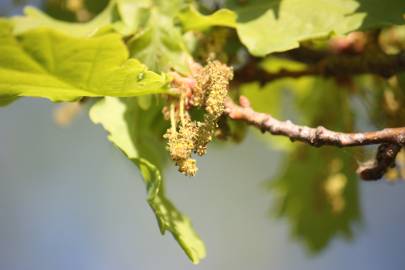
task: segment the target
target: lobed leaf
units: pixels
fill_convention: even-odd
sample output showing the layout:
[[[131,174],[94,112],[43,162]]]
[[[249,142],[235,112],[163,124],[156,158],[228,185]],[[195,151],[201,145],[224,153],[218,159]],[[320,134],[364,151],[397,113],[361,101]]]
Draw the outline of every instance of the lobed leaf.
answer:
[[[308,247],[311,252],[320,252],[337,236],[343,236],[349,239],[353,238],[353,225],[360,220],[360,212],[358,198],[357,178],[352,158],[348,152],[344,153],[339,149],[328,147],[316,149],[306,145],[298,145],[289,156],[284,165],[281,172],[273,184],[273,190],[277,195],[277,202],[276,212],[280,217],[284,217],[289,220],[292,235],[302,241]]]
[[[343,34],[353,31],[374,28],[396,24],[404,24],[405,2],[401,0],[390,0],[386,1],[372,0],[271,0],[245,1],[227,0],[225,6],[235,13],[224,8],[209,16],[204,16],[195,11],[188,11],[180,17],[186,29],[198,29],[204,27],[217,25],[235,27],[241,41],[254,56],[264,56],[271,53],[285,51],[299,47],[299,43],[307,40],[325,37],[331,34]],[[231,18],[237,16],[236,24],[232,23]],[[226,17],[219,18],[218,14],[224,14]]]

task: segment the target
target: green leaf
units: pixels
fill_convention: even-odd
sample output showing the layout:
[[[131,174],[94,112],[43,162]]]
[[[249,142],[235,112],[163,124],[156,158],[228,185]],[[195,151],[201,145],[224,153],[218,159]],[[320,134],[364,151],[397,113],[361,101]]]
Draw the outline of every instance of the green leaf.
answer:
[[[151,4],[149,0],[137,1],[124,0],[120,0],[116,6],[117,12],[119,19],[115,22],[113,27],[118,31],[124,35],[131,35],[135,33],[144,27],[149,18],[150,14],[149,10]]]
[[[169,71],[172,67],[184,73],[188,72],[187,59],[190,57],[179,28],[174,25],[173,18],[165,15],[156,9],[152,9],[148,18],[148,20],[143,29],[137,33],[134,37],[128,44],[131,56],[140,60],[154,71]]]
[[[195,11],[190,11],[186,13],[190,18],[179,16],[186,29],[198,29],[204,27],[218,25],[236,27],[240,39],[254,56],[264,56],[271,53],[285,51],[299,47],[299,43],[306,40],[326,37],[331,34],[345,34],[352,31],[374,28],[396,24],[404,24],[405,2],[401,0],[390,0],[386,1],[374,0],[271,0],[246,1],[228,0],[225,6],[234,12],[234,14],[227,9],[222,9],[209,16],[204,16]],[[237,16],[236,26],[230,19]],[[224,18],[219,18],[218,14],[224,14]]]
[[[260,139],[271,143],[272,148],[288,150],[287,155],[277,177],[270,182],[272,190],[275,194],[275,211],[279,217],[286,218],[290,223],[292,235],[302,241],[311,252],[318,252],[325,248],[335,236],[341,235],[349,239],[353,236],[353,225],[359,222],[360,216],[357,181],[355,152],[350,150],[344,150],[331,147],[314,148],[297,142],[293,143],[284,137],[272,136],[265,136],[257,132]],[[312,126],[323,125],[329,128],[342,131],[351,131],[353,122],[346,89],[337,86],[333,80],[326,80],[310,77],[308,78],[278,80],[261,87],[256,83],[246,84],[241,87],[242,94],[248,97],[253,108],[258,111],[268,113],[282,120],[293,119],[298,123]],[[300,70],[305,67],[297,63],[271,57],[262,64],[263,68],[270,72],[278,72],[281,67],[291,70]]]
[[[191,6],[185,10],[178,15],[178,17],[182,24],[185,30],[202,30],[208,27],[215,26],[221,26],[232,27],[232,28],[236,27],[236,15],[233,11],[226,9],[221,9],[210,15],[203,15],[193,6]]]
[[[83,37],[92,36],[105,29],[109,27],[112,21],[112,10],[114,5],[114,1],[111,1],[109,5],[97,16],[89,22],[85,23],[74,23],[64,22],[53,18],[39,10],[33,7],[25,7],[23,16],[16,16],[12,18],[14,25],[14,34],[18,35],[30,30],[40,28],[44,28],[53,29],[64,33],[73,36],[79,37]]]
[[[177,15],[179,11],[185,8],[192,0],[173,0],[169,1],[165,0],[148,0],[152,2],[154,6],[158,7],[159,11],[163,14],[173,17]],[[130,1],[140,1],[138,0],[129,0]],[[125,0],[125,1],[129,1],[127,0]]]
[[[352,16],[347,16],[355,11],[356,7],[354,1],[306,0],[286,0],[281,2],[279,8],[270,8],[262,15],[251,20],[238,23],[237,31],[241,40],[249,49],[252,54],[257,55],[265,55],[273,52],[277,52],[289,50],[298,47],[300,41],[329,35],[333,31],[339,33],[346,32],[343,28],[348,24]],[[255,30],[253,29],[260,29],[260,31]],[[279,1],[272,1],[275,3]],[[362,18],[358,18],[357,21]]]
[[[237,29],[240,39],[249,49],[251,53],[258,56],[262,56],[274,52],[279,52],[288,50],[299,47],[299,42],[311,39],[323,37],[330,35],[331,33],[344,34],[354,30],[384,26],[391,24],[404,24],[402,16],[405,9],[405,2],[401,0],[378,1],[380,0],[366,1],[344,0],[285,0],[280,2],[279,7],[269,9],[262,15],[249,21],[238,23]],[[272,1],[275,3],[279,1]]]
[[[271,9],[278,10],[280,5],[283,0],[253,0],[255,1],[249,0],[245,1],[233,0],[225,0],[224,7],[228,8],[236,13],[238,18],[237,17],[238,22],[245,22],[250,21],[261,16]]]
[[[355,162],[351,156],[351,151],[347,152],[331,147],[325,147],[319,149],[304,145],[300,145],[295,148],[282,168],[282,172],[277,178],[272,190],[276,193],[277,203],[276,211],[280,217],[286,217],[291,225],[292,235],[305,243],[311,252],[318,252],[325,248],[334,237],[341,235],[349,239],[353,236],[353,224],[358,222],[360,218],[360,213],[358,197],[357,177],[355,173]]]
[[[4,97],[0,97],[0,107],[6,106],[18,99],[18,97],[13,96],[9,97],[5,96]]]
[[[201,259],[205,258],[206,255],[205,246],[200,238],[194,230],[188,217],[187,217],[177,210],[170,200],[168,200],[163,192],[161,174],[152,164],[143,159],[135,159],[134,161],[138,166],[144,178],[144,180],[147,186],[148,196],[148,202],[155,214],[158,222],[161,233],[164,234],[166,230],[170,231],[175,239],[176,239],[187,255],[194,264],[198,264]]]
[[[115,0],[116,4],[117,14],[122,22],[117,22],[120,27],[119,29],[124,31],[122,33],[129,34],[134,34],[142,29],[148,21],[150,16],[151,12],[157,12],[165,16],[174,17],[179,11],[185,5],[184,0],[174,0],[170,1],[164,0]]]
[[[356,12],[361,14],[365,17],[361,25],[360,29],[367,29],[385,26],[400,25],[405,25],[405,2],[401,0],[389,0],[385,1],[375,0],[357,0],[358,6]]]
[[[48,98],[53,101],[70,101],[86,96],[92,97],[99,96],[135,96],[163,92],[167,90],[168,77],[148,71],[146,67],[134,59],[127,60],[128,52],[119,35],[113,34],[90,38],[75,38],[50,30],[40,29],[27,32],[17,37],[13,37],[11,24],[6,21],[0,21],[0,96],[27,96]]]
[[[184,4],[184,0],[169,1],[135,0],[118,0],[117,5],[118,15],[122,21],[114,23],[115,28],[125,35],[134,35],[129,41],[128,46],[131,57],[138,59],[152,70],[159,72],[166,72],[173,68],[184,73],[188,73],[187,61],[190,57],[179,27],[175,25],[174,18],[177,13]]]
[[[101,14],[91,21],[87,23],[68,23],[54,19],[40,11],[31,7],[25,8],[25,15],[14,17],[13,21],[15,25],[14,34],[22,34],[29,30],[43,28],[56,30],[71,35],[79,37],[85,37],[97,35],[97,34],[107,32],[112,29],[125,36],[133,36],[128,43],[131,57],[139,60],[146,65],[153,71],[168,71],[172,68],[184,73],[188,73],[188,69],[187,62],[190,57],[179,27],[175,25],[173,20],[175,16],[185,4],[183,0],[169,1],[135,0],[113,0]]]
[[[155,105],[144,111],[139,107],[137,99],[129,99],[121,100],[117,98],[106,97],[94,105],[90,111],[90,117],[95,124],[100,123],[109,133],[108,139],[114,144],[131,160],[138,166],[147,187],[148,198],[148,202],[155,214],[162,234],[167,230],[170,231],[193,263],[198,263],[201,259],[205,257],[205,248],[204,244],[192,227],[190,220],[176,209],[172,203],[166,198],[163,188],[163,180],[160,172],[163,166],[164,158],[168,155],[165,151],[165,144],[162,140],[161,136],[165,127],[158,123],[161,118],[161,106]],[[160,133],[155,130],[160,128]]]

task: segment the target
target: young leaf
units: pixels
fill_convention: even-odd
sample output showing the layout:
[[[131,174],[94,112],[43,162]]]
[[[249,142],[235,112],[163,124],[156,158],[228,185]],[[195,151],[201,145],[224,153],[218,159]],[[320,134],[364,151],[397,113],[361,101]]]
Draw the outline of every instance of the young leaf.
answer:
[[[117,14],[121,22],[118,22],[119,28],[122,32],[127,35],[131,34],[135,34],[148,24],[151,12],[157,12],[165,16],[174,17],[185,4],[185,0],[173,0],[169,1],[165,0],[115,0],[117,10]]]
[[[113,34],[90,38],[74,38],[51,30],[41,29],[29,31],[17,37],[13,37],[11,24],[6,21],[0,21],[0,96],[27,96],[47,98],[53,101],[70,101],[86,96],[134,96],[162,92],[166,91],[168,80],[166,76],[157,74],[147,70],[145,66],[133,59],[127,60],[128,52],[119,35]]]
[[[179,27],[175,25],[174,20],[175,16],[184,4],[184,0],[167,1],[159,0],[117,0],[117,9],[121,22],[117,22],[113,25],[117,30],[126,35],[134,35],[129,41],[128,45],[131,57],[138,59],[152,70],[158,72],[162,71],[166,72],[173,68],[184,73],[188,72],[187,61],[189,55]]]
[[[188,69],[186,63],[189,56],[187,49],[180,31],[174,24],[173,18],[165,15],[157,9],[150,11],[149,17],[143,29],[133,37],[128,44],[131,56],[138,59],[148,66],[152,71],[169,71],[171,67],[182,72],[187,72]]]
[[[170,231],[193,263],[198,263],[200,259],[205,258],[205,248],[204,244],[194,230],[189,219],[178,211],[170,201],[166,198],[163,188],[163,180],[160,173],[166,156],[164,143],[159,136],[163,133],[152,130],[160,127],[155,118],[161,119],[160,106],[153,106],[144,112],[138,105],[137,100],[133,99],[121,100],[117,98],[106,97],[94,105],[90,111],[90,117],[94,123],[102,124],[109,133],[108,139],[114,144],[131,160],[138,166],[147,187],[148,198],[148,202],[155,214],[162,234],[167,230]]]

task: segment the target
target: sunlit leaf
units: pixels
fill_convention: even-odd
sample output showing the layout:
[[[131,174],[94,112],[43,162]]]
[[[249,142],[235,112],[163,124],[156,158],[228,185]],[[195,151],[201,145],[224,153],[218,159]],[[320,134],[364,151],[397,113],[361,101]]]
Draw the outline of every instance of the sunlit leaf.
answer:
[[[405,2],[401,0],[391,0],[385,1],[371,0],[276,0],[244,1],[228,0],[225,6],[234,11],[237,18],[236,29],[241,41],[249,50],[252,55],[263,56],[275,52],[280,52],[299,47],[299,43],[306,40],[319,38],[334,34],[343,34],[354,31],[396,24],[405,24],[403,16],[405,8]],[[218,25],[234,27],[229,18],[233,17],[228,9],[221,9],[216,14],[225,14],[225,23],[217,18],[218,15],[204,16],[195,12],[191,14],[194,21],[183,20],[187,29],[193,28],[197,29],[201,26]]]
[[[119,35],[111,34],[90,38],[74,38],[55,31],[38,29],[27,32],[17,37],[13,37],[11,24],[6,21],[0,21],[0,96],[27,96],[48,98],[53,101],[70,101],[86,96],[92,97],[99,96],[135,96],[166,91],[168,78],[149,71],[144,65],[133,59],[128,60],[128,52]]]
[[[238,33],[242,42],[247,46],[252,54],[257,55],[265,55],[274,52],[285,51],[298,47],[300,42],[310,39],[323,37],[332,33],[341,34],[360,29],[370,28],[392,24],[404,24],[405,22],[402,16],[405,9],[405,2],[401,0],[377,1],[379,0],[366,1],[344,0],[285,0],[281,1],[272,1],[275,5],[260,16],[248,21],[239,21],[237,28]],[[241,10],[245,12],[248,7]],[[253,4],[259,9],[259,5]]]

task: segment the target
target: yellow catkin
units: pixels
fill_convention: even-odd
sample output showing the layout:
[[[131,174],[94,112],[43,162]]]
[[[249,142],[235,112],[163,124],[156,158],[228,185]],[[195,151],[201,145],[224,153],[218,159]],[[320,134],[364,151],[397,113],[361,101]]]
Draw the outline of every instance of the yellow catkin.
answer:
[[[210,79],[207,73],[202,68],[201,72],[195,75],[196,83],[195,87],[192,89],[192,93],[191,104],[196,107],[200,107],[204,105],[206,98],[206,90]]]
[[[177,164],[179,167],[179,171],[184,174],[188,176],[195,176],[196,173],[198,169],[196,164],[196,160],[194,159],[189,158],[189,159],[179,161]]]
[[[205,107],[206,111],[210,114],[214,115],[215,118],[218,118],[223,112],[224,108],[223,103],[228,91],[229,86],[229,82],[233,77],[233,72],[231,68],[225,65],[218,61],[209,61],[205,67],[201,69],[199,73],[195,75],[196,85],[193,90],[193,94],[191,102],[194,106],[201,107]]]
[[[204,118],[204,122],[198,122],[198,130],[196,138],[194,143],[195,145],[194,152],[201,156],[205,154],[206,154],[207,148],[208,143],[212,140],[213,136],[214,133],[217,127],[217,123],[211,118],[213,117],[209,115],[205,115]]]
[[[205,107],[207,112],[212,115],[216,120],[223,113],[224,109],[224,101],[227,95],[229,86],[229,81],[233,78],[233,74],[232,69],[218,61],[212,61],[205,67],[205,71],[209,77],[208,91],[208,95],[206,101]]]
[[[209,61],[207,65],[195,74],[196,85],[192,90],[192,95],[189,103],[193,106],[203,108],[205,111],[203,122],[193,121],[185,108],[184,96],[181,96],[177,112],[173,103],[171,104],[170,109],[166,108],[163,112],[167,119],[170,113],[171,127],[163,137],[168,140],[167,145],[172,160],[176,162],[180,172],[189,176],[194,176],[198,170],[195,159],[190,158],[193,152],[201,156],[206,154],[208,143],[211,141],[218,126],[217,122],[224,110],[224,101],[228,93],[229,83],[233,76],[232,69],[218,61]],[[179,127],[176,125],[180,122]]]
[[[195,138],[197,134],[197,128],[194,122],[189,121],[185,123],[185,125],[180,127],[179,131],[174,132],[171,128],[167,130],[166,134],[164,136],[168,141],[167,146],[172,160],[176,162],[179,167],[179,171],[187,175],[194,175],[197,170],[196,166],[196,162],[193,163],[190,159],[191,155],[194,150],[195,146]]]

